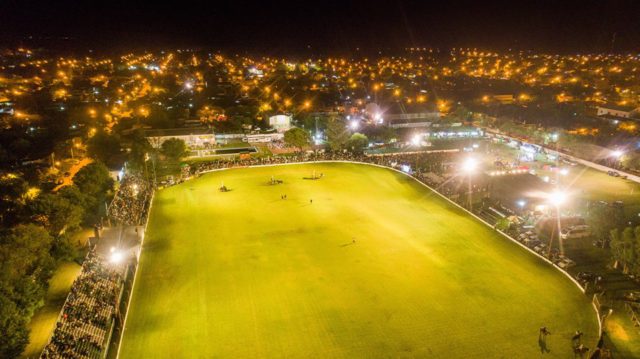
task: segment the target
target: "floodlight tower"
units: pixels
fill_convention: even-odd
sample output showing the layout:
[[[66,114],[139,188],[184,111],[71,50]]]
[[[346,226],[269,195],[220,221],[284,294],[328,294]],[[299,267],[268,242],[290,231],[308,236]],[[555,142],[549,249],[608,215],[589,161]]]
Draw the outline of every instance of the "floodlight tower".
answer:
[[[462,172],[467,175],[468,179],[468,207],[471,212],[472,210],[472,193],[471,178],[477,167],[477,161],[473,158],[467,158],[462,164]]]
[[[560,207],[566,202],[567,198],[567,194],[559,190],[556,190],[548,195],[548,199],[549,203],[555,207],[556,211],[557,227],[557,231],[560,254],[564,256],[564,251],[563,240],[561,236],[561,228],[560,211]],[[550,240],[549,251],[549,255],[551,250],[551,242]],[[554,238],[551,236],[551,240]]]

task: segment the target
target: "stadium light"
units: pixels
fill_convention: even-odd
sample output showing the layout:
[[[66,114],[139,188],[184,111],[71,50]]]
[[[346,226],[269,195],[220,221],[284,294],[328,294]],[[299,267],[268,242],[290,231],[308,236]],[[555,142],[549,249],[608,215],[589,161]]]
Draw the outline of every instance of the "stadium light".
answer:
[[[421,140],[421,136],[419,135],[414,135],[414,138],[413,136],[411,143],[412,141],[412,144],[416,146],[420,145]]]
[[[473,211],[472,204],[472,184],[471,184],[473,172],[476,170],[478,163],[474,158],[467,158],[462,164],[461,168],[464,173],[468,175],[468,207],[469,211]]]
[[[463,172],[467,173],[471,173],[474,172],[478,165],[476,160],[472,158],[467,158],[462,164],[462,168]]]
[[[624,152],[620,150],[615,150],[610,154],[614,157],[618,159],[624,154]]]
[[[567,198],[567,194],[563,192],[557,190],[549,194],[548,199],[550,203],[557,207],[558,207],[565,203]]]
[[[564,255],[564,249],[563,240],[560,234],[561,232],[561,218],[560,207],[566,202],[567,198],[567,194],[559,190],[556,190],[548,195],[548,199],[549,203],[555,206],[556,211],[557,229],[559,249],[561,255]],[[552,247],[549,245],[549,254]]]
[[[111,254],[110,258],[110,262],[114,264],[116,264],[120,263],[123,259],[123,253],[119,251],[113,251]]]

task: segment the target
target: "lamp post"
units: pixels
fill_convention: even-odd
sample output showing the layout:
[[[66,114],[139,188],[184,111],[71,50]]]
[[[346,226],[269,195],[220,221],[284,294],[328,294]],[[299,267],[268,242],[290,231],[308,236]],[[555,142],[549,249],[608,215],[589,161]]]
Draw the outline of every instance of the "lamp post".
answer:
[[[560,209],[561,205],[566,201],[567,197],[566,193],[561,191],[557,190],[549,194],[548,198],[550,203],[555,207],[556,211],[557,227],[557,231],[560,254],[564,256],[564,250],[563,241],[561,235],[561,230]],[[549,248],[549,255],[551,250],[551,242]]]
[[[471,177],[472,175],[475,171],[477,167],[477,161],[473,158],[467,158],[462,164],[462,171],[467,175],[468,179],[468,207],[471,212],[472,210],[472,196]]]
[[[611,157],[613,157],[615,162],[614,163],[614,168],[619,168],[620,166],[620,162],[621,158],[624,154],[624,152],[620,150],[615,150],[611,152]]]

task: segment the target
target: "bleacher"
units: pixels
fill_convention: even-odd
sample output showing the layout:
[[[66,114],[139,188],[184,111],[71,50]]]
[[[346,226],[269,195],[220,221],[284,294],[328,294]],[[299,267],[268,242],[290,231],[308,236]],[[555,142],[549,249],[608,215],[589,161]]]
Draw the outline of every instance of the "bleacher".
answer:
[[[58,319],[54,332],[42,353],[40,358],[102,358],[113,321],[120,291],[122,284],[122,268],[108,263],[91,249],[82,266],[81,274],[75,280]]]

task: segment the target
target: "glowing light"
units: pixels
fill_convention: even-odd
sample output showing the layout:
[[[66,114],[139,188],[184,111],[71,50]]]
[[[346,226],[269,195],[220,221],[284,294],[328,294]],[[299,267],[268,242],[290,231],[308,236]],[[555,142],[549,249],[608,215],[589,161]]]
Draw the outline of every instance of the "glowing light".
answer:
[[[111,254],[110,259],[111,263],[117,264],[121,262],[122,261],[124,257],[122,253],[119,251],[113,251]]]
[[[476,160],[472,158],[468,158],[462,163],[462,167],[463,172],[468,173],[474,172],[478,165]]]
[[[619,158],[625,153],[619,150],[616,150],[611,153],[612,156],[619,159]]]
[[[359,122],[356,120],[352,120],[350,123],[350,128],[353,130],[357,130],[359,127]]]
[[[548,199],[550,203],[557,207],[561,206],[562,204],[566,202],[567,198],[567,194],[563,192],[556,190],[548,195]]]

